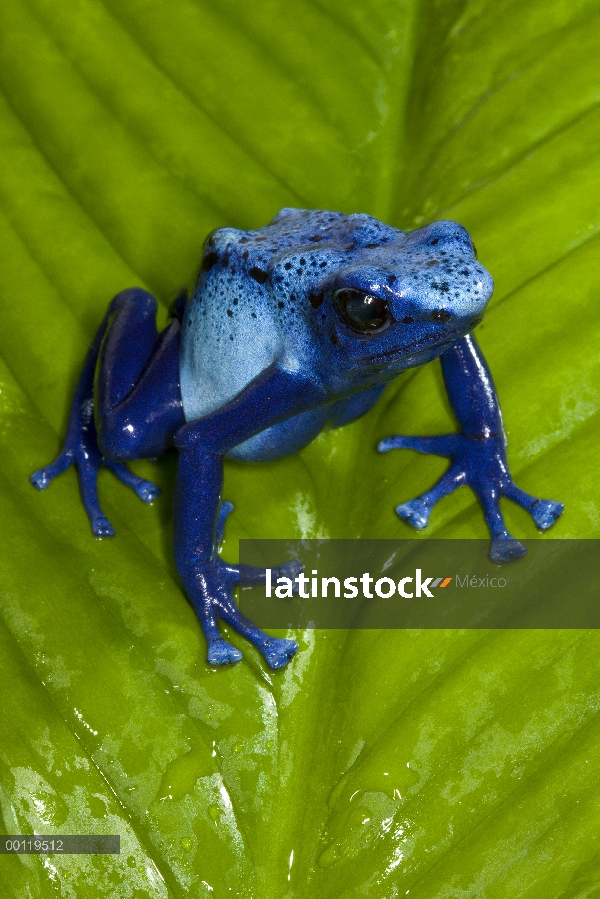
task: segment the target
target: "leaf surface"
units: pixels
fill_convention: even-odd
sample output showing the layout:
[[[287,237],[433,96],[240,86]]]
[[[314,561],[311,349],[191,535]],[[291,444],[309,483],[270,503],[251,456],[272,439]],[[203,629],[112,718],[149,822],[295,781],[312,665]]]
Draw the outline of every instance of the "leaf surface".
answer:
[[[99,479],[103,506],[119,532],[112,542],[92,539],[71,470],[40,496],[27,476],[58,453],[80,364],[111,295],[135,283],[155,292],[163,309],[196,267],[204,237],[216,226],[260,228],[284,205],[366,212],[407,230],[437,218],[455,218],[468,228],[497,286],[478,334],[501,396],[513,473],[523,490],[566,502],[565,515],[546,539],[600,537],[597,467],[600,395],[600,111],[600,8],[590,0],[472,0],[351,0],[267,0],[255,5],[233,0],[77,0],[5,0],[0,6],[0,534],[0,826],[6,832],[121,833],[120,856],[0,856],[0,892],[3,897],[142,899],[191,896],[455,899],[459,897],[582,899],[599,891],[599,645],[594,631],[308,631],[298,634],[302,649],[285,672],[268,673],[253,650],[233,636],[246,658],[231,671],[209,670],[199,626],[178,582],[170,549],[175,458],[136,464],[136,471],[160,483],[164,495],[149,509],[107,475]],[[225,494],[237,507],[228,524],[225,557],[234,558],[239,537],[410,537],[393,507],[425,490],[444,469],[444,460],[404,452],[376,455],[376,440],[393,433],[433,434],[455,429],[436,362],[392,383],[375,409],[357,423],[321,436],[300,455],[267,465],[226,465]],[[426,537],[486,537],[477,500],[465,489],[436,506]],[[537,536],[524,511],[506,503],[506,521],[517,537]]]

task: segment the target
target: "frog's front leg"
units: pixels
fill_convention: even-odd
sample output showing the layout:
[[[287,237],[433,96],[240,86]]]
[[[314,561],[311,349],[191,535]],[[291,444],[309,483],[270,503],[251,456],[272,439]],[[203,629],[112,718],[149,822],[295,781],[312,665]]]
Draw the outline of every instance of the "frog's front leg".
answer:
[[[122,291],[113,299],[88,351],[73,399],[66,438],[60,454],[51,464],[33,473],[29,480],[42,491],[59,475],[74,464],[78,471],[82,500],[94,533],[98,537],[113,536],[114,529],[100,507],[97,490],[97,478],[100,467],[105,466],[145,502],[152,502],[160,489],[150,482],[134,475],[123,460],[156,456],[165,451],[171,443],[173,433],[183,422],[178,370],[180,326],[176,319],[158,335],[155,321],[158,301],[141,287]]]
[[[274,365],[249,385],[228,404],[202,419],[184,425],[174,436],[179,455],[175,497],[174,546],[176,564],[187,593],[197,613],[208,644],[207,661],[213,665],[225,665],[239,661],[242,653],[222,638],[218,628],[218,618],[222,619],[257,647],[272,669],[285,666],[298,647],[295,641],[270,637],[242,616],[234,601],[233,592],[237,583],[255,583],[264,579],[264,570],[229,565],[218,556],[219,533],[224,522],[224,509],[219,513],[223,474],[223,459],[228,450],[282,420],[327,401],[326,393],[315,381],[298,373],[290,373]],[[299,563],[288,563],[273,573],[294,577],[300,570]]]
[[[469,485],[479,497],[492,538],[490,557],[499,562],[518,558],[527,550],[508,533],[499,505],[501,495],[519,504],[529,512],[538,528],[544,530],[552,526],[563,512],[563,503],[537,498],[526,493],[516,486],[509,472],[506,456],[506,441],[498,399],[492,378],[484,358],[473,336],[469,335],[458,340],[441,357],[443,374],[450,401],[461,428],[461,433],[434,437],[413,437],[393,436],[381,441],[378,446],[380,453],[396,448],[410,448],[423,453],[444,456],[451,460],[450,467],[434,487],[420,496],[397,507],[397,514],[410,525],[420,529],[427,525],[431,509],[443,497],[462,485]]]

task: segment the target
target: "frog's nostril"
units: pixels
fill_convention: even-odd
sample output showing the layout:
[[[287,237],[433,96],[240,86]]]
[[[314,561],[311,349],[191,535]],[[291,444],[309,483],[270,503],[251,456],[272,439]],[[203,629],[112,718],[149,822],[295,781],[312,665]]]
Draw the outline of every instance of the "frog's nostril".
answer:
[[[443,323],[447,323],[452,319],[452,315],[448,311],[444,309],[439,309],[434,311],[431,315],[431,319],[436,322]]]

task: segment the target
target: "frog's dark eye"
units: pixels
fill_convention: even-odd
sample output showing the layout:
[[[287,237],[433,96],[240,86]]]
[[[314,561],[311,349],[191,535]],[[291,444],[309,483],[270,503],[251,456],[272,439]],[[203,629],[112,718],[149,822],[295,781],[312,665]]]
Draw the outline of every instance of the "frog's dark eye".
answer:
[[[381,298],[352,288],[344,288],[337,291],[334,295],[334,305],[339,316],[345,324],[353,330],[360,333],[373,333],[381,330],[388,325],[391,318],[387,302]]]

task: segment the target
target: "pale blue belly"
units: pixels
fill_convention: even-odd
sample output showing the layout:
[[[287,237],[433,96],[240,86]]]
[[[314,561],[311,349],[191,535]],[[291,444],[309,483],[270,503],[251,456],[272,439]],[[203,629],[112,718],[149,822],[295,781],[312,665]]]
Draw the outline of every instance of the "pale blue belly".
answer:
[[[308,445],[323,429],[328,422],[331,414],[331,406],[328,405],[302,413],[268,428],[227,452],[227,457],[239,461],[257,462],[262,461],[272,461],[294,453]]]

